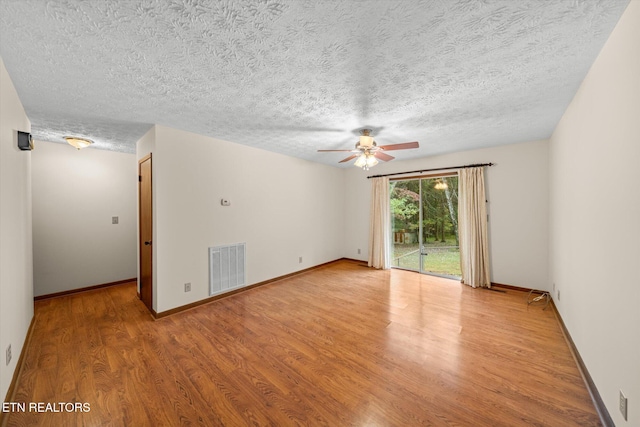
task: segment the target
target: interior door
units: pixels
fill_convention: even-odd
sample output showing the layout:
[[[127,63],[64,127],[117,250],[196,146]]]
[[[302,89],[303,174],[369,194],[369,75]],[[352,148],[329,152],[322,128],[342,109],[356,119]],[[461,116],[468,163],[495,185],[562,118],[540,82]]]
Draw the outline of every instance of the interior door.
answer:
[[[390,182],[390,201],[392,224],[392,234],[391,263],[392,267],[414,270],[423,273],[449,277],[460,277],[460,265],[457,223],[458,195],[458,180],[457,175],[430,176],[432,177],[395,180]]]
[[[153,311],[153,273],[153,243],[152,238],[153,234],[152,189],[152,164],[151,153],[139,161],[139,253],[140,257],[139,261],[140,277],[140,298],[150,311]]]

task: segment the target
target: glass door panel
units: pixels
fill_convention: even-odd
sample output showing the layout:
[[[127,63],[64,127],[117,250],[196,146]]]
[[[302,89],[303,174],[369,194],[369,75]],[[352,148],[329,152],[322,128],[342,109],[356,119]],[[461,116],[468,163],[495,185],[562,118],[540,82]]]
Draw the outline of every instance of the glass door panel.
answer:
[[[390,205],[392,225],[391,252],[391,266],[418,271],[420,270],[420,241],[420,181],[417,180],[390,181]]]
[[[445,176],[443,177],[421,179],[422,207],[422,232],[421,271],[432,274],[457,277],[461,276],[459,250],[458,227],[458,176]]]

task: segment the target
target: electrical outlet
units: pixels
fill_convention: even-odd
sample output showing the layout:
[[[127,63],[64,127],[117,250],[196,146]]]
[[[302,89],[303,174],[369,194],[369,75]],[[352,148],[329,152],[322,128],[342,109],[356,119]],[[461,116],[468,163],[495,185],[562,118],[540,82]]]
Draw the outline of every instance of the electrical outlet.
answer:
[[[117,216],[113,216],[112,219],[112,224],[118,224],[119,222],[119,217]]]
[[[8,366],[12,358],[12,352],[11,345],[10,343],[6,350],[6,365]]]
[[[560,301],[560,291],[558,288],[557,293],[557,300]]]
[[[622,414],[625,421],[627,421],[627,399],[621,390],[619,392],[619,407],[620,411]]]
[[[184,284],[184,292],[190,292],[191,290],[191,283],[189,282]]]
[[[303,258],[301,257],[299,257],[299,263],[302,263],[303,262]]]
[[[357,250],[358,255],[359,254],[361,254],[361,250],[359,247]]]

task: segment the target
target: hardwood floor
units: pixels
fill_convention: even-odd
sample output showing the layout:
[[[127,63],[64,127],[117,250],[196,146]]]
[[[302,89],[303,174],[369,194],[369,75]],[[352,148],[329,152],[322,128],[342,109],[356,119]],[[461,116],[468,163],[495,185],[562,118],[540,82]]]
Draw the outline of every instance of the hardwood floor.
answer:
[[[500,293],[466,287],[454,281],[399,270],[375,271],[352,262],[343,261],[155,321],[137,297],[134,283],[36,302],[34,331],[14,400],[26,403],[27,411],[5,414],[7,425],[80,426],[274,425],[381,426],[433,425],[438,426],[600,426],[599,419],[551,309],[526,305],[526,293],[515,291]],[[90,412],[29,412],[29,402],[87,402]]]

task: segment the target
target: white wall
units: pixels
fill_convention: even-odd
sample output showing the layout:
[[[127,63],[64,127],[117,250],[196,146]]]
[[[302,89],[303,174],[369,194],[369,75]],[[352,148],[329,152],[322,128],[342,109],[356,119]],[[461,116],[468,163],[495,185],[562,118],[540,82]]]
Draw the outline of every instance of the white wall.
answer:
[[[154,205],[155,222],[154,247],[156,259],[156,311],[161,312],[208,297],[208,247],[243,242],[247,242],[247,269],[248,285],[297,271],[342,257],[344,199],[342,190],[344,181],[342,170],[266,151],[156,125],[153,159]],[[225,207],[219,203],[222,198],[230,199],[231,206]],[[183,284],[192,283],[192,291],[185,294]],[[144,146],[154,146],[147,141]]]
[[[36,141],[32,155],[34,291],[36,296],[129,279],[137,277],[136,238],[137,212],[136,208],[137,168],[136,155],[89,148],[77,150],[67,144]],[[118,225],[112,224],[112,216],[118,216]]]
[[[32,234],[31,171],[31,152],[17,149],[16,130],[30,132],[30,123],[1,58],[0,59],[0,395],[4,400],[16,367],[16,363],[20,355],[33,314]],[[4,353],[10,344],[12,348],[12,360],[7,366]]]
[[[640,259],[640,1],[632,1],[608,40],[550,139],[550,175],[551,179],[550,208],[550,279],[561,293],[556,303],[564,321],[616,425],[640,426],[640,281],[634,270]],[[625,423],[618,409],[618,390],[623,390],[629,401],[629,419]]]
[[[485,185],[488,202],[491,276],[493,282],[548,291],[548,142],[544,140],[456,153],[414,160],[396,161],[378,165],[368,172],[354,167],[346,171],[346,198],[345,257],[366,260],[368,252],[368,217],[370,197],[370,183],[366,176],[389,173],[490,162],[497,164],[485,169]],[[356,254],[359,247],[362,254]]]

